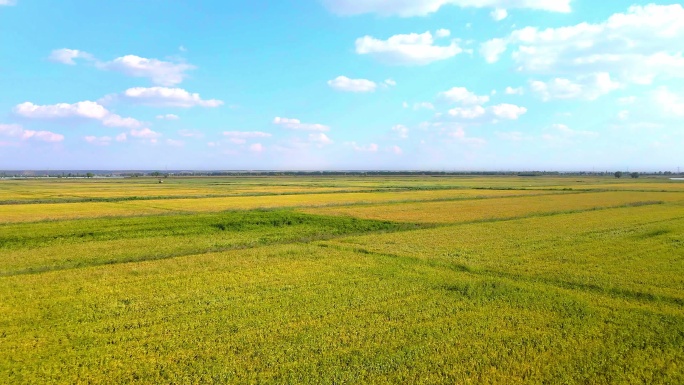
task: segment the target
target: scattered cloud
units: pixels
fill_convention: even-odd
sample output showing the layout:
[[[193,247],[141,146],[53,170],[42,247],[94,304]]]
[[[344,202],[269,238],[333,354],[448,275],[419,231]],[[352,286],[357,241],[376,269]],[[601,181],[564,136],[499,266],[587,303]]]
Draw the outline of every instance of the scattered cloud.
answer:
[[[436,108],[435,107],[432,103],[428,102],[418,102],[413,105],[413,110],[417,110],[416,111],[424,109],[429,110],[433,110]],[[405,108],[406,108],[409,106],[407,105]]]
[[[154,131],[148,128],[143,128],[141,129],[134,129],[129,132],[130,136],[134,138],[148,140],[153,143],[156,143],[158,138],[162,136],[162,134]]]
[[[508,87],[505,89],[505,93],[508,95],[522,95],[524,94],[524,90],[523,87],[514,88],[512,87]]]
[[[153,83],[164,86],[172,86],[181,83],[187,76],[186,72],[196,68],[195,66],[181,62],[172,62],[146,58],[133,55],[127,55],[115,59],[109,62],[97,63],[98,68],[122,73],[128,76],[149,78]]]
[[[628,8],[627,12],[613,14],[606,21],[594,24],[585,22],[572,26],[556,28],[539,29],[535,27],[527,27],[513,31],[510,35],[503,39],[493,39],[483,44],[481,52],[488,62],[495,62],[508,47],[512,47],[511,57],[517,65],[517,71],[538,74],[561,73],[580,75],[586,75],[598,73],[609,73],[615,76],[619,81],[638,84],[651,84],[656,77],[684,78],[684,58],[682,54],[684,47],[684,7],[680,4],[666,5],[650,4],[643,6],[634,5]]]
[[[215,99],[203,100],[198,93],[192,93],[180,88],[154,87],[147,88],[143,87],[128,88],[123,94],[112,96],[105,100],[116,99],[122,99],[134,103],[158,107],[178,107],[182,108],[201,107],[214,108],[223,105],[223,101]]]
[[[333,142],[326,134],[322,133],[310,133],[308,137],[309,142],[316,144],[320,146],[332,144]]]
[[[621,84],[612,80],[610,74],[606,73],[598,73],[587,76],[582,76],[578,77],[577,81],[561,78],[556,78],[548,82],[534,81],[530,81],[530,89],[535,93],[541,96],[542,99],[546,101],[556,99],[577,99],[594,100],[602,96],[620,88]]]
[[[42,131],[28,130],[17,124],[0,124],[0,136],[15,138],[22,140],[29,140],[54,143],[63,141],[64,137],[63,135],[48,131]]]
[[[499,8],[495,8],[490,14],[493,20],[497,21],[501,21],[507,18],[508,17],[508,13],[506,9]]]
[[[403,139],[407,139],[409,135],[409,129],[406,127],[402,125],[396,125],[392,127],[392,131],[396,134],[398,138]]]
[[[182,147],[186,144],[183,141],[179,140],[170,139],[166,139],[166,144],[173,147]]]
[[[106,108],[96,102],[88,101],[83,101],[72,104],[62,103],[51,105],[36,105],[30,102],[26,102],[15,106],[14,113],[25,118],[49,120],[70,119],[90,119],[100,121],[104,126],[111,127],[136,128],[143,124],[137,120],[132,118],[124,118],[107,110]]]
[[[443,38],[450,37],[451,33],[452,32],[448,29],[440,29],[435,32],[435,36],[438,38]]]
[[[545,130],[548,132],[542,135],[542,139],[543,139],[551,144],[562,146],[576,142],[578,140],[590,138],[595,138],[599,136],[597,132],[578,130],[574,130],[563,124],[554,124],[549,128]]]
[[[371,80],[363,79],[352,79],[345,76],[338,76],[338,77],[327,82],[330,87],[339,91],[352,92],[373,92],[377,89],[377,84]]]
[[[394,87],[398,84],[397,83],[395,80],[391,79],[387,79],[384,81],[384,85],[388,87]]]
[[[85,136],[83,139],[87,142],[94,145],[101,146],[107,146],[111,144],[113,140],[113,138],[109,136],[95,137],[97,136]]]
[[[70,65],[74,65],[77,63],[73,60],[75,59],[94,60],[94,57],[89,53],[77,50],[63,48],[65,49],[61,49],[53,50],[48,59],[49,61]]]
[[[316,131],[325,132],[330,130],[330,127],[320,124],[303,123],[298,119],[294,119],[277,117],[273,119],[273,124],[280,126],[284,128],[293,130],[310,131]]]
[[[11,6],[16,4],[16,0],[0,0],[0,6]]]
[[[487,108],[491,113],[498,118],[512,120],[516,120],[527,112],[527,108],[511,104],[500,104]]]
[[[386,40],[381,40],[367,35],[356,40],[356,53],[362,55],[370,55],[383,62],[395,65],[426,65],[436,61],[448,59],[464,52],[458,45],[456,41],[452,41],[449,45],[444,46],[435,44],[432,34],[429,31],[421,34],[414,33],[408,34],[400,34],[392,36]]]
[[[403,152],[402,148],[396,145],[392,145],[394,146],[390,146],[389,149],[390,152],[396,155],[402,155],[403,153]]]
[[[506,104],[502,104],[486,107],[481,106],[463,107],[457,107],[449,110],[447,114],[450,119],[470,121],[475,120],[496,120],[500,119],[513,120],[517,120],[528,111],[527,108],[511,104]]]
[[[510,132],[496,132],[495,134],[499,139],[507,141],[517,142],[521,141],[525,139],[525,135],[522,132],[518,131],[512,131]]]
[[[672,92],[666,87],[660,87],[653,92],[653,98],[657,105],[659,105],[665,113],[671,115],[684,117],[684,96],[676,94]]]
[[[273,134],[257,131],[224,131],[223,135],[230,138],[250,139],[257,138],[270,138]]]
[[[461,7],[484,8],[522,8],[566,13],[571,11],[570,0],[480,0],[476,1],[470,0],[412,0],[404,1],[370,0],[361,1],[355,0],[323,0],[326,7],[334,13],[341,15],[356,15],[370,13],[375,13],[384,16],[398,16],[402,17],[423,16],[436,12],[442,7],[448,5]]]
[[[377,152],[379,148],[378,144],[373,143],[369,143],[371,144],[364,146],[360,145],[355,142],[347,142],[345,144],[353,148],[355,151],[360,152]]]
[[[454,87],[448,91],[442,92],[438,95],[441,99],[451,102],[455,103],[459,103],[463,105],[474,105],[487,103],[490,99],[489,96],[483,95],[484,96],[479,96],[463,87]]]
[[[457,118],[468,119],[475,119],[481,117],[485,115],[487,111],[484,107],[478,105],[473,107],[457,107],[449,110],[448,112],[449,116]]]
[[[70,65],[76,65],[75,59],[83,59],[94,63],[95,67],[104,70],[118,72],[128,76],[149,78],[153,83],[164,86],[172,86],[181,83],[187,76],[187,71],[195,69],[196,67],[181,61],[174,62],[142,57],[135,55],[126,55],[113,60],[104,62],[97,59],[92,54],[82,51],[74,49],[64,48],[53,50],[48,59],[54,62]]]
[[[173,114],[166,114],[164,115],[158,115],[157,114],[156,119],[163,120],[177,120],[181,118],[177,115]]]
[[[264,151],[264,146],[260,143],[256,143],[249,146],[249,150],[253,152],[259,153]]]

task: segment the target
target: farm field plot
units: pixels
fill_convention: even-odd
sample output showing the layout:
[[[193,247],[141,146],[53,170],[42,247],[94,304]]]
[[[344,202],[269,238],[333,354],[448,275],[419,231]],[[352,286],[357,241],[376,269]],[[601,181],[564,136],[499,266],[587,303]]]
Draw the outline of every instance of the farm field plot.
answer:
[[[243,196],[212,198],[125,200],[114,202],[86,202],[0,205],[0,223],[39,221],[49,219],[92,218],[102,216],[127,216],[169,213],[216,212],[220,211],[311,206],[340,205],[374,202],[392,202],[430,200],[476,199],[505,196],[554,194],[559,192],[512,190],[483,190],[467,189],[465,190],[438,190],[391,192],[355,192],[343,193]]]
[[[537,196],[522,196],[481,200],[430,202],[416,202],[401,204],[386,204],[362,206],[348,206],[302,209],[301,212],[313,212],[331,215],[341,215],[372,219],[390,220],[404,222],[435,223],[450,223],[482,220],[514,218],[522,216],[569,211],[600,209],[626,205],[656,204],[663,202],[684,203],[684,194],[637,192],[602,192],[598,193],[565,194]]]
[[[663,179],[639,180],[637,192],[630,180],[581,178],[600,191],[576,191],[578,177],[452,177],[344,177],[175,179],[164,185],[167,197],[229,185],[232,191],[292,187],[298,194],[284,195],[0,205],[0,383],[16,384],[203,383],[383,383],[432,384],[625,383],[676,384],[684,381],[684,192],[662,192]],[[104,198],[139,196],[155,180],[140,178],[98,192]],[[42,181],[35,196],[79,195],[79,181]],[[1,199],[18,200],[12,193],[30,195],[33,181],[0,181]],[[92,181],[82,180],[83,194],[95,194]],[[356,190],[320,193],[319,188]]]

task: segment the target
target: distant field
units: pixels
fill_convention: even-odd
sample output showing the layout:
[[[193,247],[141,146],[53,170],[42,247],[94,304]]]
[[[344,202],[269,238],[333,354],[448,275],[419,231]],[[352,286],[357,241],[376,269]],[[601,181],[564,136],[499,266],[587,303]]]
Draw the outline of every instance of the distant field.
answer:
[[[161,186],[154,178],[103,180],[0,180],[0,384],[206,383],[444,383],[621,383],[684,384],[684,183],[655,178],[637,180],[590,177],[355,177],[167,178]]]

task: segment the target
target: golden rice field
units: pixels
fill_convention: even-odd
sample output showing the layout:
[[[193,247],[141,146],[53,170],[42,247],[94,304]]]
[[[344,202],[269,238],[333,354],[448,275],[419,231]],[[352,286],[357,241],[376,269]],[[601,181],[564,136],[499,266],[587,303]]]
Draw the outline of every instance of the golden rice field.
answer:
[[[404,177],[302,177],[168,178],[161,186],[155,178],[75,180],[0,180],[0,383],[15,384],[202,384],[286,383],[415,384],[684,384],[684,183],[661,178],[620,179],[596,177]]]

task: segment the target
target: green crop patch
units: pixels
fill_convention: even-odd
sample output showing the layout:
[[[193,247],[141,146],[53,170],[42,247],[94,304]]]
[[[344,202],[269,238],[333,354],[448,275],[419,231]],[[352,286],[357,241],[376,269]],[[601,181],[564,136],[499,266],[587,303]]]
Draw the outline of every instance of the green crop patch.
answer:
[[[170,215],[124,218],[108,218],[81,220],[53,221],[22,224],[9,224],[0,226],[0,250],[4,251],[0,259],[0,275],[23,274],[95,265],[158,259],[238,248],[261,246],[273,243],[302,242],[324,239],[344,235],[407,230],[425,226],[362,219],[304,214],[291,211],[275,210],[255,210],[193,215]]]

